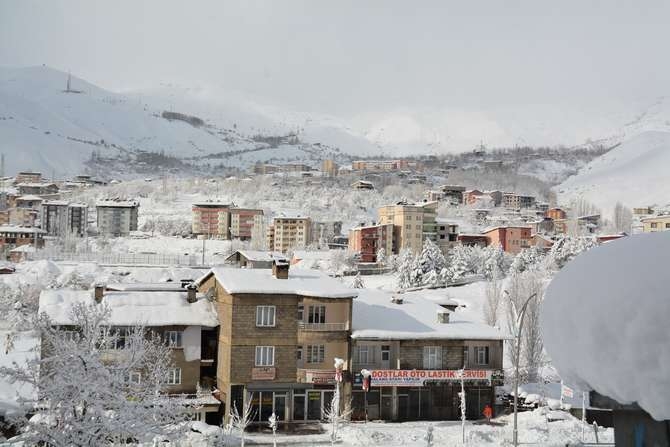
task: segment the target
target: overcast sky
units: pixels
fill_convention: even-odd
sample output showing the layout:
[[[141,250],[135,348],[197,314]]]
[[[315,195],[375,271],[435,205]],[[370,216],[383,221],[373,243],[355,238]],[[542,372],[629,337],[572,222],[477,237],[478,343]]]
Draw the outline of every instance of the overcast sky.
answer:
[[[425,1],[234,1],[52,1],[0,0],[0,65],[20,66],[45,64],[64,70],[111,90],[149,87],[166,81],[184,84],[217,84],[297,110],[345,116],[403,107],[414,108],[451,107],[476,111],[512,105],[566,103],[591,107],[604,102],[656,97],[666,93],[670,70],[670,2],[664,1]]]

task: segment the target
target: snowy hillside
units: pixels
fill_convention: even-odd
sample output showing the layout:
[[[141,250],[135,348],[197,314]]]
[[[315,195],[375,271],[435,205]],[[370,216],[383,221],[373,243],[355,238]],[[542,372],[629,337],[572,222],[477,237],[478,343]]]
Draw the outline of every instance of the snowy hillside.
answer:
[[[629,207],[654,205],[664,206],[670,203],[670,184],[668,180],[670,161],[670,131],[646,131],[626,140],[622,144],[605,154],[597,158],[580,170],[578,174],[569,178],[556,188],[560,201],[568,201],[573,198],[583,198],[599,207],[604,213],[610,213],[618,200]]]
[[[108,160],[120,160],[119,170],[141,164],[140,151],[187,159],[191,165],[205,164],[229,166],[244,166],[258,161],[319,160],[325,157],[338,158],[340,153],[372,154],[380,151],[376,146],[339,125],[306,120],[301,123],[277,114],[269,115],[261,108],[232,95],[226,95],[223,102],[221,92],[165,86],[151,91],[120,94],[107,91],[75,77],[71,78],[70,91],[66,91],[68,74],[46,67],[0,68],[0,152],[5,153],[8,174],[23,169],[36,169],[63,175],[81,172],[94,153],[106,170],[115,165]],[[161,160],[147,159],[147,166]]]

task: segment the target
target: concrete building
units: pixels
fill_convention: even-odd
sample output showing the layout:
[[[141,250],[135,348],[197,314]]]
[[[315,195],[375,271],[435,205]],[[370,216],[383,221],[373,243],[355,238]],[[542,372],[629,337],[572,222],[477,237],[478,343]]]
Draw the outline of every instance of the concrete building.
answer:
[[[458,243],[458,235],[459,229],[458,225],[450,221],[442,219],[436,219],[437,239],[436,241],[442,252],[447,253],[454,245]]]
[[[45,230],[49,236],[58,236],[62,237],[72,235],[78,237],[82,237],[86,234],[88,214],[87,213],[88,208],[86,204],[73,203],[58,200],[60,201],[46,201],[42,203],[41,224],[41,228]]]
[[[533,243],[530,227],[516,226],[498,226],[484,231],[483,234],[488,238],[488,245],[500,245],[505,252],[512,254],[516,254],[525,248],[529,248]]]
[[[661,215],[650,217],[640,219],[643,226],[643,233],[651,232],[666,231],[670,230],[670,214],[666,215]]]
[[[267,228],[266,244],[268,249],[272,251],[277,251],[282,253],[286,253],[293,249],[307,247],[312,241],[312,222],[309,217],[297,215],[291,216],[278,216],[273,219],[273,223]]]
[[[43,238],[45,231],[39,228],[33,227],[24,227],[8,225],[0,226],[0,249],[6,252],[14,248],[25,245],[32,245],[38,248],[42,248],[44,245],[44,240]]]
[[[16,175],[15,180],[15,184],[24,183],[42,183],[42,174],[39,172],[24,171],[26,172],[20,172]]]
[[[378,172],[388,172],[406,170],[410,168],[410,163],[406,160],[396,159],[394,160],[358,160],[352,162],[352,170],[355,171]]]
[[[427,238],[431,239],[433,242],[438,243],[438,237],[436,221],[437,208],[438,202],[428,202],[413,204],[405,202],[400,202],[395,205],[390,205],[379,208],[378,212],[379,216],[379,224],[392,224],[394,229],[393,234],[393,252],[397,254],[404,249],[408,249],[415,253],[419,253],[423,245],[423,241]]]
[[[229,233],[231,239],[249,240],[251,239],[255,228],[262,228],[264,224],[264,214],[262,209],[246,209],[234,207],[230,209],[230,229]]]
[[[261,228],[264,223],[264,214],[262,209],[251,209],[239,208],[232,204],[216,202],[201,202],[192,205],[192,233],[197,236],[204,236],[208,238],[222,239],[226,240],[233,239],[249,240],[252,236],[255,228]]]
[[[377,261],[377,253],[381,248],[386,256],[390,256],[393,252],[393,241],[394,227],[392,223],[385,224],[373,225],[357,227],[350,230],[348,242],[350,250],[360,253],[360,261],[373,263]]]
[[[11,225],[27,227],[32,227],[36,226],[36,223],[39,218],[39,213],[37,210],[30,208],[11,208],[0,211],[0,225]]]
[[[36,195],[48,197],[53,197],[58,194],[59,190],[58,186],[54,183],[19,183],[15,186],[18,188],[20,195]]]
[[[444,200],[446,200],[453,204],[459,205],[464,203],[464,193],[466,189],[464,186],[456,185],[443,185],[439,187],[443,194]]]
[[[255,423],[265,425],[273,412],[280,422],[318,421],[324,417],[324,409],[332,399],[335,381],[334,357],[344,359],[343,376],[349,377],[349,337],[351,328],[352,300],[358,293],[344,286],[340,282],[314,270],[301,270],[297,273],[289,272],[289,263],[275,262],[272,269],[236,269],[214,268],[196,283],[201,292],[211,291],[215,299],[220,322],[218,353],[217,386],[227,412],[233,407],[241,409],[247,399],[251,399]],[[351,385],[344,382],[342,392],[342,403],[348,401]]]
[[[96,206],[97,216],[97,226],[99,234],[116,237],[121,236],[127,236],[132,231],[137,231],[138,227],[138,220],[139,202],[135,200],[119,199],[105,199],[97,202]]]
[[[527,195],[523,195],[509,192],[502,193],[502,202],[505,207],[511,209],[529,208],[534,207],[536,200],[534,196]]]
[[[553,220],[563,220],[567,218],[567,214],[566,211],[560,208],[556,207],[548,209],[545,213],[545,217],[549,218]]]
[[[335,177],[338,175],[338,171],[339,167],[335,161],[331,159],[325,159],[322,164],[322,172],[324,176],[329,177]]]
[[[373,190],[375,189],[373,183],[369,181],[361,180],[357,180],[357,181],[351,184],[352,189],[359,190]]]
[[[503,383],[503,345],[506,335],[498,329],[484,324],[464,320],[446,308],[415,294],[404,298],[400,295],[391,299],[388,293],[375,290],[361,290],[358,297],[354,300],[351,359],[352,369],[355,373],[352,394],[353,419],[364,420],[367,412],[367,418],[391,421],[426,420],[458,420],[461,416],[458,394],[461,388],[459,369],[465,369],[466,415],[468,419],[480,419],[485,405],[495,406],[495,386]],[[360,370],[370,370],[370,391],[364,392]]]

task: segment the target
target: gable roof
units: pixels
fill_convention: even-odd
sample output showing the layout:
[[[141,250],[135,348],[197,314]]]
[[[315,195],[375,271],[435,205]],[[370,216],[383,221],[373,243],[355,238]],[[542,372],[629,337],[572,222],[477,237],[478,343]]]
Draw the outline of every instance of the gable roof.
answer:
[[[346,286],[339,281],[315,270],[297,269],[290,269],[288,279],[278,279],[273,276],[271,269],[244,269],[215,267],[195,283],[199,286],[213,275],[223,288],[230,294],[275,294],[296,295],[325,298],[354,298],[358,296],[358,292]]]
[[[399,340],[408,339],[447,339],[470,340],[501,340],[509,338],[507,334],[496,328],[485,324],[462,319],[457,312],[451,312],[432,301],[413,294],[402,295],[403,303],[399,305],[390,301],[393,295],[379,290],[361,289],[358,298],[353,301],[352,339],[363,339]],[[440,323],[437,319],[437,313],[450,313],[449,323]]]
[[[285,255],[279,252],[273,251],[245,250],[238,250],[232,254],[225,259],[226,262],[232,262],[237,260],[237,256],[239,255],[250,261],[265,261],[270,262],[276,259],[286,259]]]

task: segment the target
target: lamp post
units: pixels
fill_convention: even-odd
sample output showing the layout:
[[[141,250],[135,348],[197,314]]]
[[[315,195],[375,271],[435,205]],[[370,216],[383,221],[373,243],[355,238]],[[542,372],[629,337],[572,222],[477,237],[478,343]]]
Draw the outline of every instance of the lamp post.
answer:
[[[514,406],[513,429],[513,445],[518,447],[518,426],[517,422],[518,410],[518,397],[519,375],[520,356],[521,332],[524,318],[529,302],[538,295],[535,293],[531,294],[524,302],[520,310],[517,309],[515,302],[511,299],[507,290],[504,293],[510,300],[515,319],[515,333],[516,344],[515,349],[516,353],[514,389]]]
[[[368,413],[367,392],[369,389],[371,372],[366,369],[361,369],[362,382],[362,386],[364,393],[364,399],[365,419],[366,424],[368,420]]]

